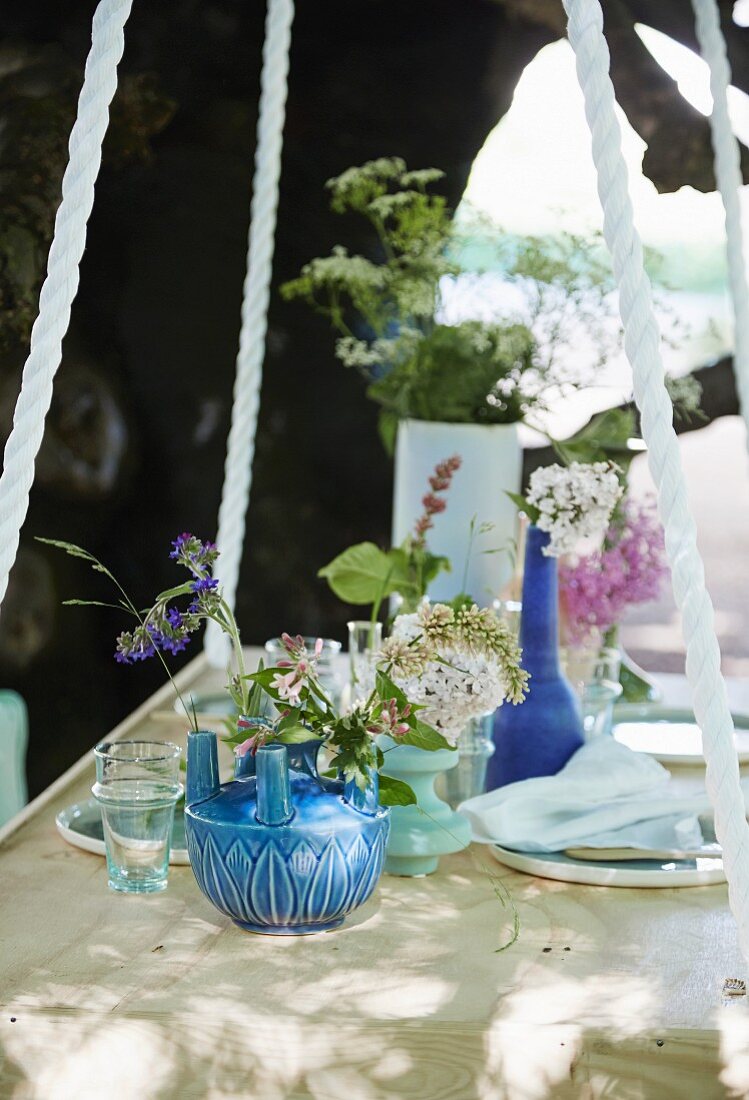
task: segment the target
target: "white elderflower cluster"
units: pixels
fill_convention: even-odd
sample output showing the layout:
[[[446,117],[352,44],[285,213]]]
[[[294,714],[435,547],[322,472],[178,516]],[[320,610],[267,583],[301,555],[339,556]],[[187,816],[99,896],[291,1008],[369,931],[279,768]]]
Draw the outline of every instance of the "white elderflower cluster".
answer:
[[[388,660],[391,677],[412,702],[424,708],[418,716],[438,731],[454,745],[470,720],[493,711],[508,698],[514,703],[523,702],[528,676],[519,666],[520,652],[505,627],[490,610],[467,607],[456,612],[446,605],[424,603],[416,613],[400,615],[395,619],[391,636],[383,647],[383,655]]]
[[[543,553],[555,557],[574,552],[580,539],[601,537],[607,528],[613,511],[623,492],[614,464],[604,463],[585,464],[573,462],[568,468],[557,464],[537,469],[531,476],[527,501],[540,512],[535,524],[550,535],[550,542]]]

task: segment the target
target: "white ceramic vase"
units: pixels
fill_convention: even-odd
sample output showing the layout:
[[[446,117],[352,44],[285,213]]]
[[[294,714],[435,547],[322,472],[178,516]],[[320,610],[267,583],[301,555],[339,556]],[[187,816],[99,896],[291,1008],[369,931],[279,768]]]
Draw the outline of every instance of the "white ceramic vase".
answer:
[[[517,510],[503,490],[519,492],[521,487],[522,453],[517,425],[485,425],[404,420],[399,423],[396,443],[393,521],[393,545],[400,545],[423,510],[422,499],[428,489],[428,478],[437,463],[455,454],[461,455],[462,465],[455,475],[447,497],[447,511],[434,517],[434,526],[427,536],[430,552],[445,555],[452,563],[453,573],[443,573],[431,584],[428,595],[434,600],[451,599],[461,590],[468,548],[470,523],[475,516],[477,524],[488,523],[493,525],[490,533],[475,537],[469,562],[465,590],[481,606],[489,606],[511,576],[512,565],[509,553],[488,553],[482,552],[511,543],[516,538]]]

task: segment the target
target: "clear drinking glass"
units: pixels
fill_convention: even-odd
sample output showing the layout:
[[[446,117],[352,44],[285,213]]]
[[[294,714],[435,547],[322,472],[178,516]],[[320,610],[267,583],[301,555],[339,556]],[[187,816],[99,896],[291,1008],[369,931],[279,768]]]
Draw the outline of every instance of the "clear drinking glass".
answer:
[[[613,717],[613,708],[622,691],[619,679],[621,656],[620,651],[612,647],[585,646],[571,646],[560,648],[560,660],[565,674],[577,693],[580,700],[583,718],[584,735],[586,740],[611,732]]]
[[[438,778],[436,785],[438,792],[453,809],[468,799],[484,793],[486,782],[487,763],[495,750],[493,735],[494,711],[484,715],[470,720],[460,736],[457,749],[458,761],[456,766],[442,773]],[[438,786],[440,779],[442,790]]]
[[[367,697],[375,685],[376,657],[382,645],[382,623],[365,620],[356,620],[347,622],[349,637],[350,683],[346,709],[357,701]]]
[[[343,646],[339,641],[331,639],[322,639],[323,645],[317,664],[318,678],[321,686],[335,706],[338,706],[343,686],[340,672],[339,657]],[[272,638],[265,642],[264,648],[267,655],[266,666],[275,666],[282,660],[288,659],[288,654],[280,638]],[[317,641],[316,637],[304,637],[305,648],[312,655]]]
[[[180,747],[168,742],[119,741],[100,743],[95,750],[97,781],[91,790],[101,808],[110,888],[118,891],[137,893],[157,892],[166,888],[175,805],[184,790],[179,780]]]

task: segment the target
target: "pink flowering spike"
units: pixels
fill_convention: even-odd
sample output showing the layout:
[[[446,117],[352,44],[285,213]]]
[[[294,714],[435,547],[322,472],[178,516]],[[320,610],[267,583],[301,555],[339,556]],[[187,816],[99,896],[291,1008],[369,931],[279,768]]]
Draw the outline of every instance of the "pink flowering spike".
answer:
[[[253,723],[244,717],[240,717],[237,721],[237,727],[240,729],[244,729],[253,728]]]
[[[276,667],[285,668],[293,668],[293,662],[286,660],[278,660]]]
[[[287,651],[292,652],[295,648],[295,644],[292,638],[288,633],[285,632],[281,634],[281,641],[284,647]]]
[[[314,651],[315,657],[319,657],[322,653],[324,642],[322,638],[317,638],[315,642]]]
[[[427,493],[422,499],[422,504],[427,514],[432,515],[441,513],[446,509],[447,505],[445,500],[439,497],[434,493]]]
[[[235,747],[234,750],[235,755],[239,757],[243,757],[254,748],[255,737],[253,736],[248,738],[243,742]],[[248,723],[241,727],[243,728],[247,728]],[[239,720],[238,725],[240,726],[243,724]]]
[[[402,712],[402,716],[405,720],[411,713],[412,708],[410,703],[407,703],[404,707]]]
[[[401,737],[405,735],[409,732],[410,727],[405,723],[401,723],[392,728],[392,733],[393,737]]]

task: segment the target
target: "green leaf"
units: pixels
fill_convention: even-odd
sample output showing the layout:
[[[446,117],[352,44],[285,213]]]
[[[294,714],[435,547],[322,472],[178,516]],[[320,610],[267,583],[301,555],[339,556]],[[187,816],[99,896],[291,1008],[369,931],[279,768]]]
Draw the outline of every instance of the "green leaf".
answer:
[[[385,672],[378,670],[376,673],[376,690],[381,699],[386,702],[394,698],[400,709],[407,705],[409,701],[405,694],[393,681]]]
[[[522,495],[505,490],[505,495],[514,503],[519,510],[525,513],[533,524],[537,523],[541,513],[537,507],[529,503]]]
[[[415,805],[417,801],[416,797],[412,789],[407,783],[389,776],[381,774],[379,778],[379,803],[384,806],[400,806]]]
[[[406,744],[429,751],[435,751],[441,749],[455,750],[455,746],[451,745],[436,729],[417,719],[408,732],[398,739],[398,744]]]
[[[298,724],[280,731],[276,740],[285,744],[298,744],[317,739],[322,740],[319,736],[309,729]]]
[[[262,687],[259,683],[255,682],[248,697],[246,717],[255,717],[262,716],[265,710],[265,704],[264,691]],[[258,662],[257,671],[261,672],[265,669],[262,659]]]
[[[371,604],[396,592],[412,587],[407,568],[407,559],[405,553],[397,548],[388,552],[383,551],[372,542],[364,542],[351,547],[344,551],[326,566],[319,570],[318,576],[326,579],[335,595],[344,602],[356,605]]]
[[[244,678],[251,681],[262,688],[268,691],[275,676],[279,674],[279,671],[285,672],[289,670],[280,670],[277,668],[270,668],[258,667],[255,673],[246,674]]]

